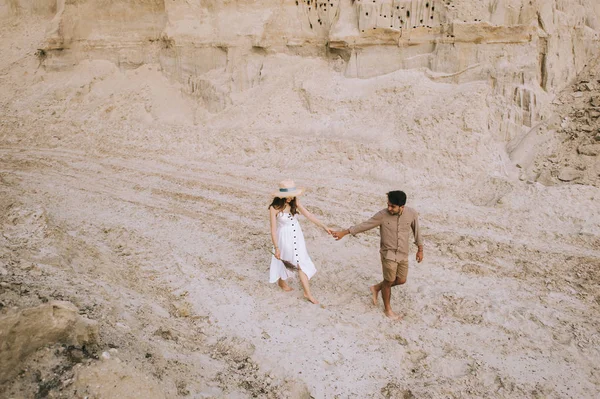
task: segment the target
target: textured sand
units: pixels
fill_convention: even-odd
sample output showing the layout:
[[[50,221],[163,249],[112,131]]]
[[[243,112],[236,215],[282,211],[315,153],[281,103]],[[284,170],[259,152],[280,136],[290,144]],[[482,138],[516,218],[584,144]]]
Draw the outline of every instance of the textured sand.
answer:
[[[323,60],[279,55],[266,60],[261,86],[236,94],[225,112],[211,113],[186,96],[153,65],[122,71],[106,61],[86,61],[67,71],[53,72],[36,67],[35,45],[44,32],[41,23],[4,25],[0,74],[0,257],[2,313],[49,299],[69,300],[99,324],[101,352],[117,346],[119,361],[106,373],[113,360],[83,362],[76,384],[65,384],[63,394],[118,395],[217,397],[373,397],[511,397],[592,398],[600,395],[600,285],[600,190],[594,186],[562,184],[549,187],[518,179],[519,171],[509,160],[504,144],[489,129],[488,84],[478,82],[459,85],[433,82],[421,71],[398,72],[370,79],[347,79]],[[298,283],[290,294],[268,284],[268,194],[282,178],[292,178],[308,189],[303,203],[331,227],[347,227],[369,217],[385,205],[385,191],[403,189],[420,215],[425,241],[425,261],[417,266],[412,251],[408,284],[393,289],[392,306],[406,317],[394,324],[371,304],[368,287],[381,279],[376,231],[336,242],[302,219],[308,248],[319,271],[310,284],[322,307],[303,301]],[[140,376],[153,380],[143,391],[108,391],[116,375]],[[28,371],[2,387],[11,396],[32,390]],[[39,352],[27,370],[53,363],[51,354]]]

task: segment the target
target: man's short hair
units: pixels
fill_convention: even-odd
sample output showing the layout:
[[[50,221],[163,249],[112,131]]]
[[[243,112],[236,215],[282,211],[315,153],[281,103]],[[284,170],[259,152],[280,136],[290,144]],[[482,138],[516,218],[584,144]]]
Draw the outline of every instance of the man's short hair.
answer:
[[[399,206],[404,206],[406,202],[407,197],[406,194],[402,191],[391,191],[387,193],[387,195],[388,199],[391,204]]]

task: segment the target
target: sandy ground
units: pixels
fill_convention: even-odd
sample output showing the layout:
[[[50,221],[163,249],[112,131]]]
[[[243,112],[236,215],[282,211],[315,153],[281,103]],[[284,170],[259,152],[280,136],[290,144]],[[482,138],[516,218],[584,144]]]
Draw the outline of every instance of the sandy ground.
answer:
[[[0,156],[0,260],[2,313],[54,299],[72,301],[83,314],[99,322],[100,340],[96,352],[68,367],[69,348],[54,347],[38,352],[26,361],[19,375],[0,389],[6,397],[29,397],[43,393],[56,397],[286,397],[507,397],[592,398],[600,396],[600,190],[596,187],[568,183],[550,187],[518,180],[502,147],[487,131],[486,86],[483,82],[456,86],[430,82],[420,71],[397,73],[367,80],[347,80],[321,60],[274,57],[266,67],[263,86],[233,95],[228,111],[213,115],[179,93],[177,85],[164,78],[155,64],[124,72],[103,61],[86,62],[69,71],[53,72],[37,67],[35,47],[44,30],[17,24],[2,29]],[[418,265],[411,259],[408,284],[392,291],[392,306],[405,316],[402,322],[392,323],[370,301],[368,287],[381,279],[376,231],[336,242],[302,219],[309,251],[319,271],[310,284],[322,307],[304,301],[297,280],[288,294],[267,283],[269,259],[268,194],[286,176],[309,188],[303,203],[331,227],[347,227],[369,217],[385,205],[385,191],[403,188],[420,215],[425,241],[425,261]],[[126,375],[134,381],[146,378],[148,391],[112,391],[112,375]],[[75,373],[76,381],[63,381],[60,373]],[[94,359],[113,348],[111,360]]]

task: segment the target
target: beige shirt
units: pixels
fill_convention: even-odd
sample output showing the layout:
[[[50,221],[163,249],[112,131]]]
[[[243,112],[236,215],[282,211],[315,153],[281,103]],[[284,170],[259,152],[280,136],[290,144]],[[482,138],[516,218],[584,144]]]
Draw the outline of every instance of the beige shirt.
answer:
[[[412,208],[405,206],[401,215],[392,215],[385,209],[381,210],[368,220],[364,222],[349,228],[350,234],[354,235],[369,230],[378,226],[380,227],[380,251],[382,256],[386,259],[397,261],[407,260],[409,252],[409,236],[411,229],[415,239],[415,243],[418,247],[423,245],[419,227],[417,211]]]

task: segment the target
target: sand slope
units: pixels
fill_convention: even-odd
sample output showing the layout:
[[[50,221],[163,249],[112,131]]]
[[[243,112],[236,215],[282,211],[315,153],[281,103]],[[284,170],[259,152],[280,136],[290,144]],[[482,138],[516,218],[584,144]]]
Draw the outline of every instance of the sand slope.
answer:
[[[7,54],[1,68],[0,181],[0,258],[2,314],[53,299],[70,301],[98,323],[100,338],[92,353],[73,354],[75,349],[58,345],[35,353],[19,374],[0,388],[9,398],[51,392],[56,396],[201,397],[512,397],[591,398],[600,395],[600,317],[600,193],[598,187],[566,184],[548,187],[521,179],[504,146],[489,129],[488,84],[475,82],[459,85],[433,82],[421,71],[399,72],[368,79],[348,79],[323,59],[277,55],[267,58],[262,86],[235,94],[226,112],[211,113],[200,103],[182,94],[178,83],[166,79],[155,64],[124,71],[105,61],[84,61],[69,71],[48,71],[36,67],[36,38],[44,36],[25,23],[3,28],[2,45]],[[420,214],[425,240],[425,261],[418,265],[411,260],[408,284],[393,291],[392,306],[406,316],[401,323],[390,323],[370,301],[368,286],[381,279],[376,231],[336,242],[302,219],[309,250],[319,272],[310,284],[323,307],[302,301],[298,283],[289,295],[267,283],[269,234],[267,213],[268,193],[286,176],[309,188],[303,203],[331,227],[346,227],[366,219],[385,205],[385,191],[402,188]],[[113,381],[149,379],[143,390],[118,390]]]

